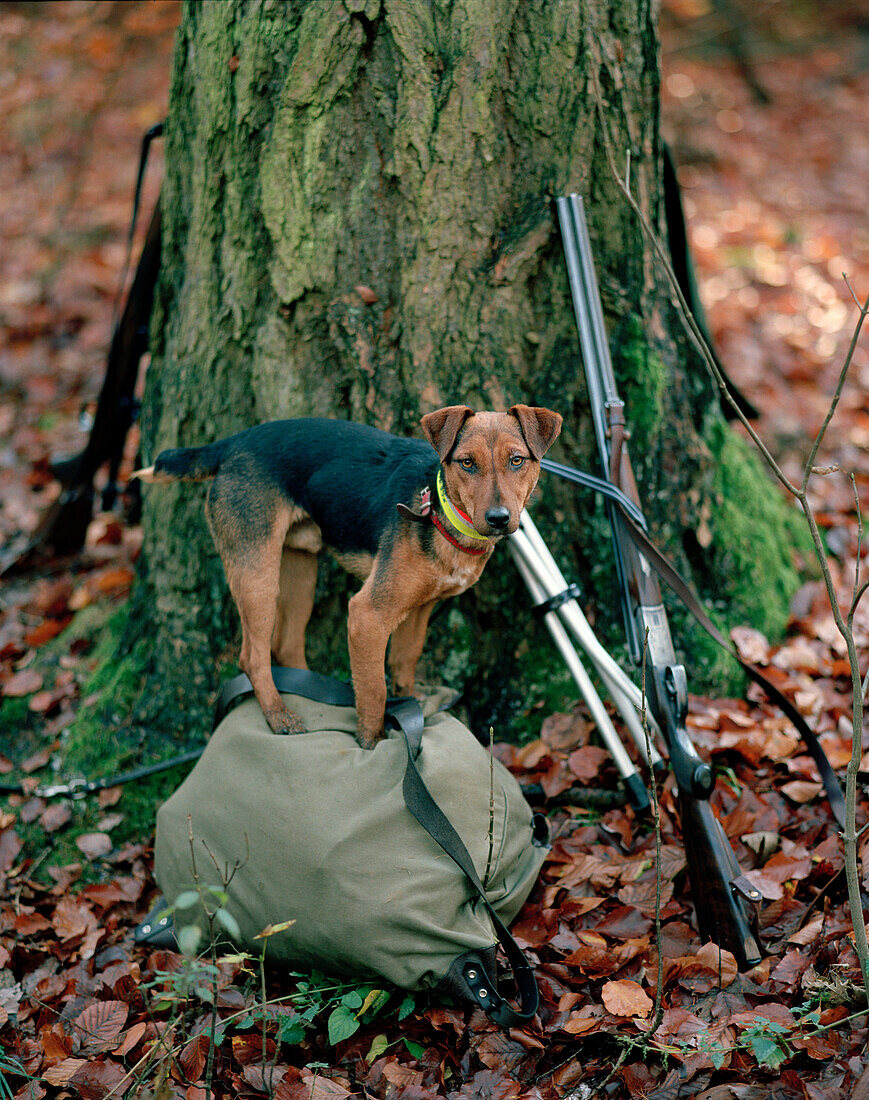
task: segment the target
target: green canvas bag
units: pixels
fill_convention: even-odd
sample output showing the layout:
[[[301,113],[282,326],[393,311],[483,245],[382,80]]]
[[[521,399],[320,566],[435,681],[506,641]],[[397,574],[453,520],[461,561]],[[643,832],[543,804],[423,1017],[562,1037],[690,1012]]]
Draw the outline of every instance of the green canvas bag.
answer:
[[[513,777],[458,720],[446,713],[425,714],[416,700],[396,700],[388,710],[388,736],[371,751],[361,750],[355,739],[356,718],[350,685],[299,670],[273,669],[277,685],[304,720],[309,733],[286,737],[273,734],[254,699],[247,697],[222,718],[194,770],[157,813],[155,875],[168,904],[193,886],[192,860],[195,856],[201,886],[216,879],[212,855],[220,867],[239,865],[230,885],[227,908],[238,924],[244,946],[256,948],[254,937],[270,924],[295,923],[268,939],[268,958],[297,967],[386,979],[406,989],[436,988],[480,1005],[497,1022],[510,1026],[534,1017],[538,993],[531,969],[506,927],[528,896],[548,851],[545,820],[531,811]],[[497,993],[495,954],[498,943],[506,953],[518,991],[519,1009],[514,1009]],[[238,677],[223,690],[222,709],[252,691],[246,677]],[[176,913],[178,926],[201,918],[201,911]]]

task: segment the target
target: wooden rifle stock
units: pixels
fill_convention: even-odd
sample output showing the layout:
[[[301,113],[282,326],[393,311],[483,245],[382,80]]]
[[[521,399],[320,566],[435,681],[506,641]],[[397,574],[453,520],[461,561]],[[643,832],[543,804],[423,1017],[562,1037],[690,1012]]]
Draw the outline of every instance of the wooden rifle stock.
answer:
[[[677,662],[657,577],[633,538],[616,501],[607,498],[623,612],[633,662],[645,669],[647,704],[667,743],[669,765],[676,781],[678,806],[689,877],[701,936],[732,952],[742,969],[760,962],[755,906],[761,895],[742,874],[729,842],[708,801],[715,780],[710,766],[699,758],[686,730],[687,684],[684,667]],[[598,448],[605,478],[639,506],[639,498],[628,451],[623,406],[616,389],[582,202],[576,194],[556,201]]]

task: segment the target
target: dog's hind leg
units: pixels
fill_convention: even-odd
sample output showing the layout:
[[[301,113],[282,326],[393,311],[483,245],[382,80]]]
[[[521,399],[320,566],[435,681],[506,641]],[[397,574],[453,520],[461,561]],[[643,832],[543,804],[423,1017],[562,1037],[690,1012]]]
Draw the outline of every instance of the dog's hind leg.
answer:
[[[240,665],[251,681],[255,696],[271,729],[276,733],[298,733],[306,731],[301,718],[286,706],[275,686],[271,671],[271,648],[276,619],[283,543],[291,520],[290,507],[277,496],[264,500],[256,511],[236,507],[232,481],[224,487],[216,478],[208,498],[207,515],[217,549],[221,557],[229,586],[240,615],[242,632]]]
[[[271,650],[278,665],[303,669],[307,668],[305,649],[305,632],[313,610],[318,566],[316,553],[292,549],[284,546],[280,567],[280,581],[275,623],[271,645]]]

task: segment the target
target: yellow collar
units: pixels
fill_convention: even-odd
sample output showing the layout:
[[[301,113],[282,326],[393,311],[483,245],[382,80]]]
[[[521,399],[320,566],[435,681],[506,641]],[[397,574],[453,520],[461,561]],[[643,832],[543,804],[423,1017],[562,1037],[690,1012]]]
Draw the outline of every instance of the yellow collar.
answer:
[[[455,508],[447,496],[443,482],[442,472],[439,468],[437,479],[437,490],[440,503],[446,517],[453,527],[461,534],[470,539],[483,542],[490,541],[487,537],[479,534],[470,523],[469,518]]]

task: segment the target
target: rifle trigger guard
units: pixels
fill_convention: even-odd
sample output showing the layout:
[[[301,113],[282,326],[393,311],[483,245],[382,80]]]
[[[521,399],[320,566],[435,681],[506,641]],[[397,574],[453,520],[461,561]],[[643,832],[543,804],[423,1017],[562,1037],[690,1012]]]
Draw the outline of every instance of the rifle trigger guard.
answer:
[[[676,720],[679,725],[684,725],[687,714],[688,702],[687,679],[684,666],[680,665],[670,665],[665,669],[664,678],[664,685],[673,706]]]

